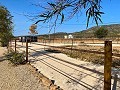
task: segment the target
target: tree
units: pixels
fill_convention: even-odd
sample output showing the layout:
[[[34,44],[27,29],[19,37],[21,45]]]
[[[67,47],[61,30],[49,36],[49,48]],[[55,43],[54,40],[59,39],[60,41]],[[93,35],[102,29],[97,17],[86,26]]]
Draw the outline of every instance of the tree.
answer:
[[[0,38],[1,46],[6,46],[10,43],[9,42],[13,36],[12,34],[13,28],[13,26],[12,17],[10,13],[7,9],[8,8],[3,7],[5,6],[0,5]]]
[[[70,19],[76,15],[76,14],[80,14],[81,11],[85,12],[87,19],[87,28],[91,17],[94,20],[98,26],[98,23],[99,21],[102,22],[101,19],[101,15],[105,13],[101,12],[101,4],[100,6],[101,0],[50,0],[52,1],[48,0],[48,1],[46,0],[47,3],[43,5],[45,5],[46,6],[39,5],[41,4],[36,4],[36,6],[39,6],[43,8],[44,12],[41,13],[34,18],[37,18],[37,20],[35,24],[39,23],[40,22],[48,23],[50,21],[54,21],[54,26],[56,26],[56,22],[59,21],[61,22],[59,23],[63,23],[66,19]]]
[[[95,37],[99,38],[103,38],[107,36],[108,32],[108,30],[102,27],[99,28],[99,29],[95,31],[94,36],[95,34]]]

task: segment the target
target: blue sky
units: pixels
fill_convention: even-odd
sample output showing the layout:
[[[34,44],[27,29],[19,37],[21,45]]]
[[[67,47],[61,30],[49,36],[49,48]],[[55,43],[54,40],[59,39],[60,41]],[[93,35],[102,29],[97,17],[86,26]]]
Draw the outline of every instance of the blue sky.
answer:
[[[4,5],[10,12],[13,17],[14,15],[13,19],[14,25],[14,34],[15,36],[24,35],[30,35],[28,34],[30,25],[34,23],[36,21],[32,21],[25,16],[25,15],[30,14],[30,15],[41,12],[41,9],[40,8],[33,5],[31,4],[40,3],[44,4],[44,0],[0,0],[0,4]],[[102,0],[101,7],[102,5],[102,11],[106,14],[102,15],[102,18],[103,24],[99,24],[101,25],[112,24],[119,24],[120,22],[120,0]],[[56,32],[74,32],[84,30],[86,29],[86,19],[84,13],[79,17],[79,19],[76,18],[78,17],[75,17],[72,19],[63,23],[62,25],[56,27]],[[41,28],[40,26],[44,24],[39,23],[37,28],[38,34],[48,34],[49,28],[43,27]],[[95,24],[90,22],[89,27],[95,26]],[[53,31],[52,29],[51,34]],[[48,25],[43,25],[46,26]]]

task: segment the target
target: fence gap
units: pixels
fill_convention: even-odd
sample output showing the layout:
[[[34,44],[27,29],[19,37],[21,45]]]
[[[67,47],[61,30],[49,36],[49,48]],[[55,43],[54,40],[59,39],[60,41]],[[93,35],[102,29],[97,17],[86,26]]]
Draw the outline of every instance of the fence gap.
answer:
[[[112,59],[112,41],[105,41],[105,48],[104,46],[105,54],[104,67],[104,90],[111,90],[111,73]]]

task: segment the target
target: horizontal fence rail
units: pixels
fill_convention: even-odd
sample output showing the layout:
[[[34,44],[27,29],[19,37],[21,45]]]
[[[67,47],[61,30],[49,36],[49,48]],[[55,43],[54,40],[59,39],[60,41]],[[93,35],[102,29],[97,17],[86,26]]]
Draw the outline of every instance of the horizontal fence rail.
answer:
[[[33,44],[38,45],[52,47],[50,48],[63,49],[70,50],[71,48],[72,47],[66,48],[68,46],[54,46],[41,44],[39,43],[40,44],[36,43],[30,43]],[[104,55],[104,52],[94,51],[87,50],[81,49],[75,49],[73,48],[71,49],[77,51],[82,52],[91,53],[100,54]],[[114,53],[112,53],[112,56],[120,57],[120,54]],[[17,44],[15,45],[20,46],[26,48],[26,46],[21,45]]]
[[[76,49],[72,48],[72,50],[83,52],[92,53],[100,54],[104,54],[104,52],[93,51],[80,49]],[[70,48],[66,48],[65,46],[54,46],[41,44],[35,43],[30,43],[33,44],[38,45],[47,46],[53,48],[58,48],[63,49],[70,50]],[[112,53],[112,56],[120,57],[120,54],[114,53]]]

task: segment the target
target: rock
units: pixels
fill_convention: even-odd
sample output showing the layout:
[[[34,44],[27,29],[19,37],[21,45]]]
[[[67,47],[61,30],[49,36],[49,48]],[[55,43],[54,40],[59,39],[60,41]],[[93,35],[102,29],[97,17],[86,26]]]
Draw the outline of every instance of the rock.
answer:
[[[55,85],[51,85],[50,88],[50,90],[58,90],[59,87]]]
[[[49,87],[50,86],[52,85],[52,81],[45,77],[42,77],[42,81],[44,85]]]

